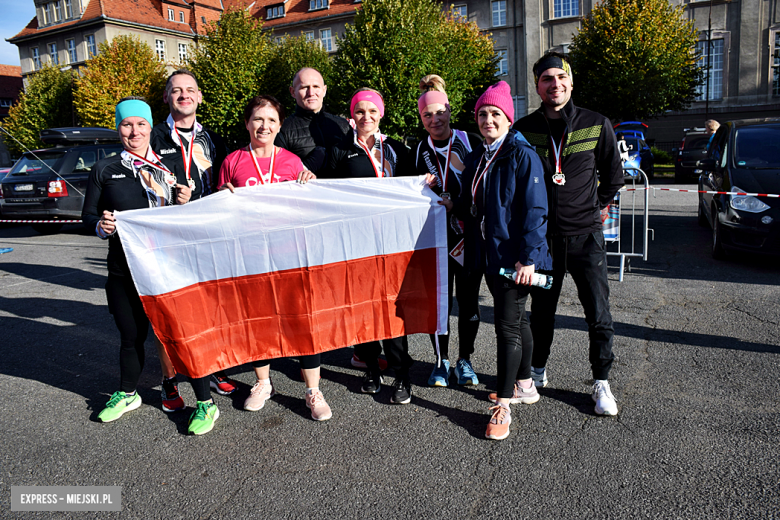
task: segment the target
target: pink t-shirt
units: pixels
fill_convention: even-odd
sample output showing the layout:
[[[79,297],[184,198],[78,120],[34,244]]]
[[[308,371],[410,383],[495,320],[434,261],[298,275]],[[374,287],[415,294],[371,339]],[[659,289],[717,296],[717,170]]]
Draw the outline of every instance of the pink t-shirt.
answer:
[[[229,154],[224,161],[221,168],[218,187],[229,181],[236,188],[261,184],[251,153],[244,147]],[[305,169],[299,157],[283,148],[279,148],[274,161],[274,169],[271,182],[280,182],[296,180],[299,173]],[[267,173],[270,167],[271,157],[257,158],[257,162],[263,173]]]

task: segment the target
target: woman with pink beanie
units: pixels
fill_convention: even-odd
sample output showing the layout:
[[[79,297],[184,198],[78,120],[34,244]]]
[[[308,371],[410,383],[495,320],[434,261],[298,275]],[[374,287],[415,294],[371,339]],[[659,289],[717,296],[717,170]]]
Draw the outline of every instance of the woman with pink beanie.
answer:
[[[481,148],[481,139],[475,135],[450,128],[451,111],[443,80],[440,76],[433,74],[421,78],[418,108],[423,125],[429,135],[418,144],[414,158],[416,173],[428,176],[429,186],[440,197],[456,200],[464,189],[462,178],[465,158],[473,149]],[[457,286],[459,357],[451,369],[459,385],[478,385],[479,381],[469,358],[473,353],[480,321],[479,292],[482,276],[481,272],[468,273],[463,267],[464,253],[463,223],[452,212],[448,216],[447,235],[449,256],[448,269],[448,310],[452,310],[453,289]],[[451,368],[449,358],[449,334],[438,335],[431,335],[436,355],[436,362],[428,381],[428,386],[449,387]]]
[[[486,438],[500,440],[508,437],[511,420],[510,403],[533,404],[540,398],[531,378],[531,358],[533,341],[525,310],[531,279],[535,270],[551,268],[551,261],[546,240],[547,218],[547,197],[542,165],[535,151],[520,133],[510,129],[514,119],[514,107],[509,85],[501,80],[487,89],[476,103],[475,114],[480,132],[485,139],[483,145],[467,156],[463,173],[463,191],[454,203],[444,200],[443,204],[465,222],[465,268],[471,272],[484,270],[486,282],[493,296],[497,347],[497,392],[488,396],[496,405],[490,408],[491,416],[486,432]],[[517,270],[517,282],[498,275],[501,268]]]

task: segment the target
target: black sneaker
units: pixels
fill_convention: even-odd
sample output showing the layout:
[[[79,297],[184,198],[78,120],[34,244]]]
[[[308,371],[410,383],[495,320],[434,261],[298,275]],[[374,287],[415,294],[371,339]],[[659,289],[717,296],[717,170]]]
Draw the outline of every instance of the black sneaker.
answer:
[[[394,385],[394,393],[390,401],[394,404],[409,404],[411,401],[411,388],[410,381],[405,378],[396,378]]]
[[[381,385],[383,382],[381,374],[382,373],[366,371],[364,381],[361,387],[361,392],[369,394],[375,394],[379,392],[381,388]]]

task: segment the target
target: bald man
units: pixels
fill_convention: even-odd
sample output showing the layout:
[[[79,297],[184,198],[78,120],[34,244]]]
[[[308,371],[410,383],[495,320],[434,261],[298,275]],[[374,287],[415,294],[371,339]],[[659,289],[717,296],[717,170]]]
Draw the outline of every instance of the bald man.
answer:
[[[350,127],[346,119],[324,112],[322,108],[327,89],[321,74],[313,68],[303,68],[295,74],[290,89],[290,93],[296,101],[297,106],[294,114],[286,118],[276,139],[275,144],[297,155],[308,169],[318,174],[325,164],[326,149],[340,142],[350,132]]]

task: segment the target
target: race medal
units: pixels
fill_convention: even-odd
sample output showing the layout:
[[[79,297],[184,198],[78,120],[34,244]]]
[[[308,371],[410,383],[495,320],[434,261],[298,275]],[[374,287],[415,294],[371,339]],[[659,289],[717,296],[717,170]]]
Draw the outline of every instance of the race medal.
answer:
[[[450,199],[450,193],[448,192],[442,192],[440,195],[441,198],[444,199]]]
[[[556,146],[555,140],[551,138],[552,146],[555,158],[555,162],[556,172],[552,176],[552,180],[554,184],[562,186],[566,183],[565,177],[562,171],[562,157],[566,135],[564,131],[564,134],[561,139],[560,145]]]
[[[552,179],[553,183],[560,186],[564,185],[566,181],[565,178],[564,174],[560,172],[553,174]]]
[[[188,180],[187,181],[190,189],[193,190],[195,189],[195,182],[192,178],[188,178]]]
[[[470,211],[470,214],[474,217],[478,216],[477,215],[477,208],[476,204],[472,204]]]
[[[170,187],[174,187],[176,184],[176,177],[171,173],[169,172],[165,174],[165,181]]]

